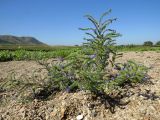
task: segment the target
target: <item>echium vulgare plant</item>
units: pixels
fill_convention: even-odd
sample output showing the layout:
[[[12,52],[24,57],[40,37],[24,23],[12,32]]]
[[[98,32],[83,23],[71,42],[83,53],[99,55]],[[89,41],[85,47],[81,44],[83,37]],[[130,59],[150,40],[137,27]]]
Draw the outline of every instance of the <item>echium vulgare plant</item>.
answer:
[[[108,15],[111,11],[110,9],[109,11],[104,13],[100,18],[101,19],[97,20],[91,16],[89,15],[84,16],[93,24],[93,27],[87,28],[80,28],[80,30],[84,30],[89,37],[87,38],[83,38],[88,41],[82,45],[82,50],[73,53],[66,58],[66,60],[60,60],[59,64],[54,65],[50,71],[51,79],[53,82],[53,84],[61,90],[73,91],[74,90],[89,90],[93,92],[104,91],[105,87],[108,82],[109,78],[108,79],[109,73],[106,69],[110,66],[112,67],[116,56],[116,51],[113,49],[115,38],[120,36],[121,35],[114,30],[108,28],[109,25],[114,21],[116,21],[116,19],[110,19],[104,20],[104,17]]]
[[[109,11],[104,13],[100,18],[99,21],[98,21],[91,16],[90,15],[86,15],[87,19],[94,25],[94,28],[80,28],[81,30],[88,31],[92,31],[90,32],[86,32],[86,35],[91,36],[88,38],[83,38],[89,42],[85,43],[84,42],[84,47],[89,49],[94,52],[93,53],[90,57],[95,57],[95,61],[97,69],[100,70],[100,71],[105,69],[109,64],[109,60],[111,53],[112,55],[112,59],[110,59],[111,64],[113,62],[114,62],[116,54],[115,49],[113,49],[114,42],[115,40],[113,39],[120,36],[120,34],[118,33],[115,32],[117,31],[108,28],[109,25],[114,21],[116,21],[116,18],[112,19],[108,19],[103,21],[104,17],[110,13],[111,11],[110,9]]]

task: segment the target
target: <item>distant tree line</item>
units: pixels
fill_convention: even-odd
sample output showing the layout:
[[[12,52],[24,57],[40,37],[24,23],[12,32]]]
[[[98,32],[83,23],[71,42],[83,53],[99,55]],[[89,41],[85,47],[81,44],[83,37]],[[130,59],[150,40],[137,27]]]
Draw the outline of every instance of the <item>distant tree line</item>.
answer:
[[[160,41],[157,41],[155,44],[151,41],[145,41],[143,45],[146,46],[154,46],[152,45],[156,46],[160,46]]]

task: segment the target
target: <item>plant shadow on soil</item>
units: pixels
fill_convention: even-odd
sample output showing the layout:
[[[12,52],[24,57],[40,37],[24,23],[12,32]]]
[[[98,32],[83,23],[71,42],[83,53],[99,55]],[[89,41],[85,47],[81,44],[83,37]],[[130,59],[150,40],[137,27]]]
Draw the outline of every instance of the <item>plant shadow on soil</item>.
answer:
[[[131,101],[127,100],[129,101],[123,101],[124,98],[128,98],[135,94],[131,91],[129,91],[130,88],[134,88],[138,86],[136,85],[137,86],[131,85],[127,85],[125,86],[124,87],[124,91],[128,91],[127,92],[123,92],[121,91],[117,93],[113,94],[115,93],[108,94],[97,92],[98,93],[93,93],[92,98],[93,102],[99,100],[101,102],[101,106],[103,104],[105,107],[105,109],[109,109],[112,114],[116,113],[115,108],[118,107],[121,109],[125,109],[125,106]],[[34,99],[36,99],[40,100],[45,101],[49,99],[50,99],[51,95],[53,98],[55,94],[60,92],[61,91],[57,88],[53,88],[48,91],[48,89],[44,89],[42,90],[38,93],[34,95]],[[143,96],[145,100],[151,99],[152,100],[160,99],[160,96],[157,96],[156,93],[152,93],[150,90],[146,90],[146,91],[142,93],[141,91],[140,93],[139,91],[138,96]],[[149,76],[148,79],[142,82],[141,84],[153,84],[150,80]],[[79,91],[69,91],[71,92],[67,92],[67,94],[78,92]],[[94,108],[94,103],[92,107],[91,105],[91,108]],[[138,87],[140,85],[139,83]]]

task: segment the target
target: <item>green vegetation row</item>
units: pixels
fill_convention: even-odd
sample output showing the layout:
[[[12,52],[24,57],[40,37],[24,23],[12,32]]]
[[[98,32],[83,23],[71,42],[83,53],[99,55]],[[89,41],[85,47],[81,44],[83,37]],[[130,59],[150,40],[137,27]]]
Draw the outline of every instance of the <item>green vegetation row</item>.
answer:
[[[14,46],[10,48],[13,50],[8,49],[4,47],[5,48],[4,50],[0,50],[0,62],[4,61],[21,60],[36,60],[45,59],[61,57],[65,57],[72,53],[81,49],[81,47],[69,46],[57,46],[50,48],[52,49],[42,46],[32,46],[30,49],[29,46],[24,46],[28,49],[18,49]],[[123,45],[119,46],[116,46],[116,51],[120,52],[129,51],[160,51],[160,47],[153,46],[149,46],[131,45]],[[90,53],[92,53],[91,50]],[[34,48],[35,50],[32,49]]]
[[[0,45],[0,50],[5,50],[14,51],[24,49],[22,50],[33,51],[52,51],[67,50],[74,49],[78,48],[76,49],[81,49],[81,46],[47,46],[31,45],[27,46],[29,45]],[[116,47],[117,51],[155,51],[160,50],[160,46],[154,46],[156,45],[152,46],[138,45],[117,45]]]
[[[49,51],[62,50],[66,50],[70,49],[79,48],[78,46],[55,46],[41,45],[0,45],[0,50],[8,50],[13,51],[23,49],[23,50],[34,51]]]
[[[136,45],[118,45],[120,46],[116,46],[117,51],[123,52],[124,51],[138,51],[136,52],[141,51],[160,51],[160,46],[150,46]]]
[[[73,48],[75,49],[62,50],[64,49],[52,51],[35,51],[19,50],[14,51],[4,50],[0,51],[0,62],[8,61],[17,60],[36,60],[47,59],[51,58],[64,57],[68,56],[69,54],[73,52],[78,50],[78,48]]]

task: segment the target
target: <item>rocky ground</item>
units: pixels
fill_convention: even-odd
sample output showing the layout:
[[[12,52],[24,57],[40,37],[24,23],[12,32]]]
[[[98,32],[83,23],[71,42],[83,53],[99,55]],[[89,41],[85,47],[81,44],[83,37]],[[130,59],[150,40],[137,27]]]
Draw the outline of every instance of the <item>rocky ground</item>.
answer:
[[[121,100],[124,102],[131,101],[126,105],[122,105],[118,102],[110,100],[110,101],[105,100],[102,102],[100,98],[95,96],[89,92],[82,91],[75,93],[71,93],[61,92],[56,94],[52,96],[47,100],[38,100],[36,99],[30,102],[25,103],[17,102],[17,98],[13,99],[6,104],[0,105],[0,120],[75,120],[79,119],[88,120],[160,120],[160,87],[159,89],[160,83],[160,52],[127,52],[123,53],[123,57],[118,59],[117,62],[124,62],[131,59],[143,64],[150,68],[148,73],[151,78],[150,79],[152,83],[148,84],[142,84],[130,89],[127,92],[127,96]],[[39,81],[47,77],[47,72],[43,66],[34,61],[13,61],[9,62],[0,62],[0,84],[9,78],[13,72],[16,79],[21,78],[25,76],[27,80],[33,80]],[[3,91],[0,91],[0,104],[2,104],[4,100],[3,99],[14,96],[14,94],[9,94]],[[115,112],[113,113],[107,108],[114,108]],[[106,109],[106,105],[108,106]]]

